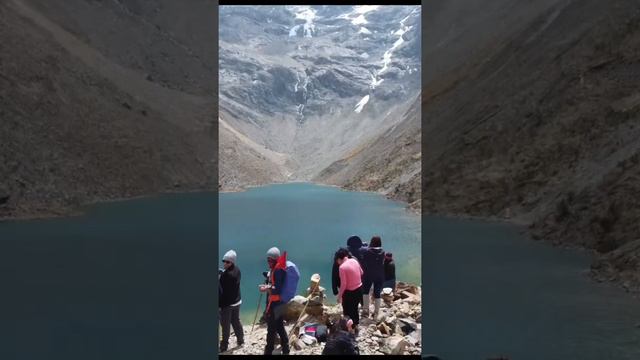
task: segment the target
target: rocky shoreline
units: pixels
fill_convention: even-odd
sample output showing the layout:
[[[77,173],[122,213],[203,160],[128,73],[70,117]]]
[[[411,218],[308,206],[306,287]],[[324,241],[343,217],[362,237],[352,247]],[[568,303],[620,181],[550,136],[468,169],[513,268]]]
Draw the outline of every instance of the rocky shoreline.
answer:
[[[384,299],[378,318],[360,318],[360,331],[357,337],[358,347],[361,355],[420,355],[422,348],[421,334],[422,330],[421,287],[403,282],[398,282],[396,293]],[[341,305],[323,305],[323,295],[309,298],[298,296],[291,301],[286,316],[288,320],[285,327],[290,335],[291,355],[321,355],[325,343],[318,343],[316,339],[304,335],[299,337],[295,335],[299,332],[300,324],[324,324],[336,321],[341,317],[342,311]],[[221,355],[260,355],[264,353],[267,329],[265,324],[256,325],[251,333],[251,324],[244,324],[245,344],[238,348],[234,334],[230,338],[229,350]],[[280,348],[278,344],[273,354],[280,354]]]

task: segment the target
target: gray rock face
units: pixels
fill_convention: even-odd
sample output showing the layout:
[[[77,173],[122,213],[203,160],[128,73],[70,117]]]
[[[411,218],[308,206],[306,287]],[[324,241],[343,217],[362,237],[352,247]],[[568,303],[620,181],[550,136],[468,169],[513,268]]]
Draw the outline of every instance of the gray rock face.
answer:
[[[0,2],[0,192],[11,195],[0,208],[0,218],[67,215],[80,205],[88,202],[182,190],[213,189],[216,185],[212,148],[216,148],[214,103],[211,97],[213,71],[207,59],[215,54],[214,40],[209,17],[211,6],[205,2],[188,5],[168,0],[132,1],[95,1],[73,0],[53,2],[45,0],[9,0]]]
[[[284,168],[289,180],[308,180],[333,162],[400,121],[400,116],[387,116],[389,112],[406,107],[420,91],[420,7],[396,6],[368,7],[336,6],[267,6],[253,7],[221,6],[220,11],[220,109],[222,118],[234,129],[251,140],[270,150],[284,154],[290,158]],[[221,183],[223,189],[228,185]]]
[[[618,273],[612,278],[628,289],[638,288],[640,281],[621,265],[637,251],[624,245],[640,239],[640,227],[637,220],[640,215],[640,150],[638,118],[638,96],[640,23],[636,0],[566,2],[557,0],[526,2],[500,0],[485,3],[457,0],[441,2],[428,16],[425,42],[426,54],[433,54],[429,67],[424,69],[428,83],[424,93],[423,130],[429,141],[429,152],[423,157],[425,188],[424,198],[425,212],[443,214],[461,214],[485,217],[507,218],[530,225],[533,237],[558,244],[585,247],[603,253],[603,273]],[[477,7],[482,6],[479,16],[465,16]]]

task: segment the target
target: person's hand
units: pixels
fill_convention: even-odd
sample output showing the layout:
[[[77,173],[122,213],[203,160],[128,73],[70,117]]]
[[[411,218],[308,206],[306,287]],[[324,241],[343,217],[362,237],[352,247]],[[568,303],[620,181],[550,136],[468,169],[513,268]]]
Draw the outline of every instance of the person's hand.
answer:
[[[340,304],[341,302],[341,297],[337,297],[337,303]]]
[[[259,290],[260,292],[264,292],[268,290],[268,285],[262,284],[259,285]]]

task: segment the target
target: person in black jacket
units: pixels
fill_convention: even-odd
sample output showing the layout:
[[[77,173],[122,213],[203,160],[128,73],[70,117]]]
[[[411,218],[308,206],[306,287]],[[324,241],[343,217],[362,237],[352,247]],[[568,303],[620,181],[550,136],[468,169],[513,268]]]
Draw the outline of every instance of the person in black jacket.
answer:
[[[363,276],[363,306],[362,317],[368,317],[369,313],[369,293],[372,286],[373,286],[374,303],[374,319],[378,316],[381,303],[381,296],[382,286],[384,282],[384,255],[385,253],[382,247],[381,237],[377,236],[373,236],[367,249],[362,251],[363,254],[362,267],[364,271]]]
[[[241,298],[240,289],[241,273],[236,264],[236,251],[230,250],[223,256],[224,269],[219,280],[221,292],[219,299],[220,322],[222,329],[222,339],[220,345],[220,352],[224,352],[228,350],[228,343],[230,335],[230,326],[233,326],[238,346],[244,345],[244,334],[242,325],[239,318],[240,306],[242,302]]]
[[[385,255],[384,264],[384,268],[385,278],[383,288],[391,288],[395,292],[396,281],[395,268],[395,264],[391,252],[387,252]]]

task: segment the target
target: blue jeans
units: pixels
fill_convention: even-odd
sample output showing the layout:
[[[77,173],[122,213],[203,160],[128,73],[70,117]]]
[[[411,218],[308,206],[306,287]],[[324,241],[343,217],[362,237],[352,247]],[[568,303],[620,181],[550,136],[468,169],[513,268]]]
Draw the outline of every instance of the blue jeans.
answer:
[[[368,295],[370,291],[372,284],[373,288],[374,298],[377,298],[375,299],[381,298],[381,293],[383,286],[383,280],[381,279],[375,279],[377,280],[369,279],[363,279],[363,285],[362,287],[363,291],[363,295]]]

